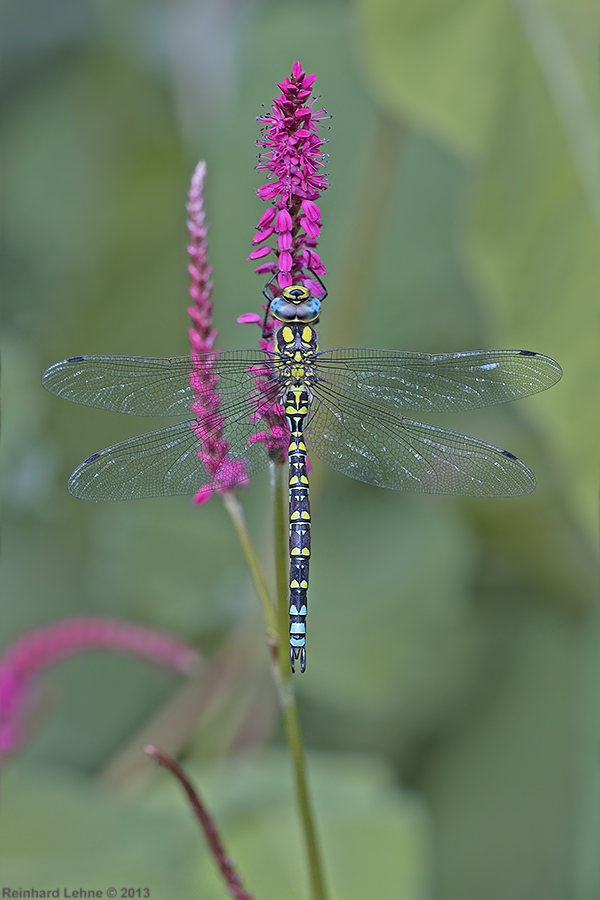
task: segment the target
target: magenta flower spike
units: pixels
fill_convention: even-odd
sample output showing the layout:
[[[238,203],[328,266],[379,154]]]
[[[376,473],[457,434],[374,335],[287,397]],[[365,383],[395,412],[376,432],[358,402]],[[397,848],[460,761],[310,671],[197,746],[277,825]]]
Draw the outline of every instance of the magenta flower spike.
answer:
[[[212,349],[217,332],[212,327],[213,308],[211,300],[212,285],[210,281],[211,268],[208,264],[207,253],[207,228],[205,221],[203,194],[206,165],[202,160],[197,166],[192,177],[187,208],[189,219],[187,225],[190,236],[190,243],[187,249],[191,259],[188,269],[191,279],[189,291],[193,304],[188,310],[192,323],[189,332],[192,366],[190,373],[190,382],[195,398],[191,407],[197,418],[192,427],[200,442],[200,448],[197,452],[198,457],[213,480],[210,484],[204,486],[194,495],[194,503],[200,505],[206,502],[215,491],[222,494],[248,483],[244,461],[228,459],[229,444],[223,435],[224,422],[220,412],[221,398],[217,389],[219,377],[210,367],[206,354],[212,354],[213,361],[217,359],[219,352]]]
[[[186,675],[191,675],[199,669],[200,656],[191,646],[159,631],[117,620],[89,617],[80,617],[61,621],[45,627],[26,632],[15,642],[6,648],[0,662],[0,756],[13,752],[23,743],[25,734],[24,720],[35,685],[35,679],[42,671],[75,654],[97,650],[102,650],[136,656]]]
[[[268,114],[256,118],[264,127],[257,145],[262,151],[257,169],[266,171],[268,183],[258,188],[257,193],[262,200],[271,200],[272,204],[261,216],[252,243],[257,247],[248,255],[248,260],[263,259],[274,252],[276,258],[260,264],[255,270],[259,274],[275,274],[278,287],[282,289],[296,283],[301,283],[317,295],[322,287],[303,272],[308,267],[319,276],[327,273],[316,250],[321,227],[321,211],[316,202],[328,185],[326,174],[320,172],[328,156],[321,151],[324,139],[318,136],[319,123],[330,117],[324,109],[313,110],[316,99],[311,97],[316,75],[306,75],[297,61],[293,64],[291,76],[278,85],[281,91]],[[287,458],[289,432],[286,427],[282,405],[277,402],[270,410],[262,409],[261,418],[269,429],[258,433],[252,440],[263,441],[272,459]],[[256,366],[255,382],[260,393],[269,392],[269,370],[267,366]],[[240,323],[262,325],[262,317],[254,313],[248,313],[237,318]],[[259,338],[259,346],[265,350],[273,349],[272,338]],[[273,321],[268,320],[266,334],[273,332]]]
[[[260,274],[277,273],[276,282],[281,289],[299,282],[318,293],[321,288],[302,273],[308,267],[319,275],[324,275],[326,270],[316,251],[321,224],[321,212],[316,202],[327,187],[327,176],[321,171],[328,156],[321,151],[324,139],[318,136],[319,123],[330,117],[324,109],[313,110],[317,98],[311,98],[312,88],[317,76],[305,74],[299,62],[294,62],[291,75],[280,84],[281,94],[273,100],[270,112],[257,118],[265,126],[257,145],[262,151],[257,169],[267,172],[267,183],[257,189],[258,196],[263,200],[269,200],[273,203],[261,216],[253,243],[256,247],[249,256],[249,260],[263,259],[274,252],[276,259],[261,263],[255,271]]]

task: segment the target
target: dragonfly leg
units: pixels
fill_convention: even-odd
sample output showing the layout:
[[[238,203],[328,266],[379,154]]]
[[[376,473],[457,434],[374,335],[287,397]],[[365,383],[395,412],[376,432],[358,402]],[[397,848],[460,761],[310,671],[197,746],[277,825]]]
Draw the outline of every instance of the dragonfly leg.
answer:
[[[268,331],[267,328],[267,323],[272,301],[274,298],[270,290],[270,286],[276,277],[277,273],[274,273],[265,286],[262,292],[267,300],[267,305],[263,322],[262,331],[262,336],[264,340],[270,338],[273,332],[272,330]]]
[[[323,291],[322,295],[317,299],[322,302],[328,295],[328,292],[324,284],[321,279],[313,269],[311,266],[311,253],[309,249],[307,251],[309,258],[309,263],[307,267],[321,287]]]

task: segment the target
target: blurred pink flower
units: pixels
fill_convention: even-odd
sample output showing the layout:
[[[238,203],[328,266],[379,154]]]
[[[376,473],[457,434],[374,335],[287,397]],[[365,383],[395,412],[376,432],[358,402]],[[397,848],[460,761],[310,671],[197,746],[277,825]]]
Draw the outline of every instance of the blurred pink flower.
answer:
[[[51,666],[72,655],[95,650],[105,650],[140,657],[189,676],[199,668],[200,656],[191,646],[168,635],[145,627],[110,619],[87,617],[79,617],[65,620],[27,632],[6,648],[0,660],[0,756],[14,751],[22,744],[25,737],[24,721],[38,674]]]
[[[210,484],[201,487],[194,497],[194,503],[200,505],[206,502],[215,491],[222,493],[232,490],[235,486],[248,483],[244,461],[227,458],[229,444],[223,434],[224,421],[220,413],[221,397],[217,390],[219,375],[212,369],[211,362],[218,358],[218,351],[212,351],[217,332],[212,329],[213,307],[211,301],[212,284],[209,279],[212,270],[207,261],[207,228],[205,221],[203,194],[206,165],[202,160],[197,166],[192,177],[187,208],[190,217],[187,224],[191,242],[187,249],[191,259],[188,269],[191,279],[189,292],[194,304],[187,309],[193,323],[189,330],[192,365],[190,373],[190,384],[193,390],[195,399],[191,407],[197,418],[191,427],[201,443],[197,455],[212,480]]]

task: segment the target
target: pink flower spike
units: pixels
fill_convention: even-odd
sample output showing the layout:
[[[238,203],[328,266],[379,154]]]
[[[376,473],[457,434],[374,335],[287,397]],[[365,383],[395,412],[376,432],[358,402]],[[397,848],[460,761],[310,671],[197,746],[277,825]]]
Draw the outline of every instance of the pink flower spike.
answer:
[[[210,298],[212,286],[208,278],[211,272],[207,259],[207,229],[205,223],[203,196],[204,181],[206,173],[206,165],[202,160],[197,166],[192,177],[187,208],[190,219],[188,229],[191,239],[188,251],[193,261],[188,267],[191,280],[190,295],[194,301],[194,305],[195,353],[202,349],[209,351],[213,345],[207,341],[211,333],[212,315],[212,305]]]
[[[210,300],[212,286],[209,280],[210,270],[207,259],[207,231],[205,220],[203,191],[207,165],[200,161],[192,177],[187,208],[190,218],[188,225],[191,240],[188,250],[193,261],[188,268],[192,281],[190,294],[194,302],[189,311],[192,325],[189,331],[191,351],[189,382],[194,396],[191,408],[196,417],[193,421],[192,428],[200,443],[196,452],[199,462],[199,482],[207,476],[213,482],[226,463],[229,445],[223,436],[224,419],[218,414],[221,403],[221,396],[218,392],[219,375],[214,371],[214,363],[218,357],[218,351],[212,351],[216,333],[212,326],[212,304]],[[205,502],[215,490],[222,493],[247,482],[243,460],[234,460],[236,468],[231,468],[227,483],[224,487],[213,483],[200,488],[194,499],[196,503]],[[272,250],[268,246],[255,251],[260,256],[268,255]]]
[[[267,271],[278,271],[278,285],[287,287],[289,274],[293,282],[302,278],[302,271],[305,267],[306,251],[313,248],[320,233],[320,208],[315,202],[327,185],[327,178],[321,171],[323,160],[322,146],[324,141],[318,134],[320,122],[328,116],[324,110],[313,110],[312,87],[316,78],[305,74],[299,62],[295,62],[290,76],[278,84],[281,94],[273,100],[272,110],[257,119],[264,127],[257,145],[261,150],[257,169],[266,173],[268,183],[259,187],[257,193],[261,199],[274,202],[270,209],[276,210],[273,224],[270,211],[267,228],[272,226],[279,236],[276,248],[271,248],[277,259],[275,269],[258,269],[261,274]],[[258,230],[263,229],[265,223],[262,216]],[[262,258],[250,253],[249,259]],[[324,267],[318,274],[324,274]]]
[[[315,251],[320,230],[321,212],[316,202],[327,185],[327,177],[322,172],[324,158],[322,148],[324,141],[318,134],[321,121],[328,116],[324,110],[313,111],[312,86],[317,77],[305,75],[300,63],[295,61],[290,75],[278,84],[281,94],[273,99],[271,110],[257,118],[263,127],[257,143],[260,152],[257,170],[265,173],[267,182],[257,189],[258,198],[273,203],[260,218],[258,229],[260,235],[253,243],[262,243],[262,231],[272,227],[278,235],[277,247],[265,246],[253,250],[247,259],[256,260],[274,254],[275,259],[263,262],[254,270],[260,274],[276,274],[269,289],[274,297],[285,288],[295,283],[308,283],[305,268],[312,268],[320,275],[326,271]],[[260,395],[256,400],[256,412],[253,419],[257,424],[257,432],[248,443],[262,442],[272,459],[286,458],[288,435],[283,411],[279,403],[272,400],[272,382],[267,373],[252,373]],[[268,315],[265,327],[266,338],[259,338],[260,349],[273,351],[274,320]],[[247,313],[237,321],[251,322],[251,317]],[[318,284],[313,291],[317,296],[322,289]],[[254,321],[259,325],[263,320],[257,316]]]

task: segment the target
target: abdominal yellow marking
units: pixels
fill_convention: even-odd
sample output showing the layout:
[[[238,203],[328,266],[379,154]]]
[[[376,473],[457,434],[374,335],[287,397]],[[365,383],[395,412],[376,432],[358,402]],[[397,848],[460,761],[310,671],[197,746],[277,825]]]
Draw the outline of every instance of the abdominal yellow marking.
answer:
[[[305,646],[308,581],[310,556],[311,519],[309,507],[309,480],[307,476],[307,449],[303,436],[304,425],[309,413],[312,397],[311,387],[317,377],[317,373],[314,355],[317,343],[317,333],[309,323],[317,322],[320,310],[320,298],[313,297],[308,289],[298,283],[281,290],[280,297],[271,298],[273,315],[281,323],[276,336],[275,370],[281,387],[280,401],[283,407],[288,427],[289,480],[290,600],[289,604],[290,624],[289,631],[291,667],[294,671],[294,660],[299,659],[302,672],[306,666]]]

